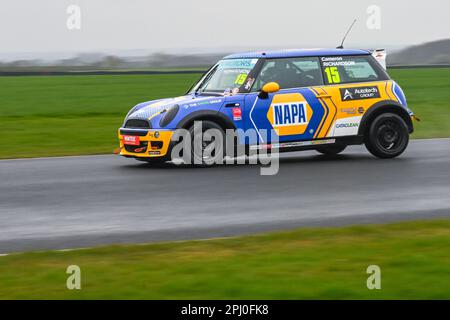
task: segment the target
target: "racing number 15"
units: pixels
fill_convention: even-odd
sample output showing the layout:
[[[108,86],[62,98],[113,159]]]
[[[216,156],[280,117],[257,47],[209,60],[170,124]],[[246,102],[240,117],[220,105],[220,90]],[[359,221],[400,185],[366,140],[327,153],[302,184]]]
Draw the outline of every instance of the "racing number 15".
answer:
[[[324,69],[327,75],[328,81],[328,83],[340,83],[341,81],[339,73],[337,67],[328,67]]]

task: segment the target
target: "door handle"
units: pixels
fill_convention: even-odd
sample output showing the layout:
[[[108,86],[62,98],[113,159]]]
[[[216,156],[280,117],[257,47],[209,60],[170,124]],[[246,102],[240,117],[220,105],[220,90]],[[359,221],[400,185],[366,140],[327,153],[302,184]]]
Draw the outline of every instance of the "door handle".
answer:
[[[318,95],[317,98],[331,98],[331,95],[327,95],[323,94],[322,95]]]
[[[226,108],[236,107],[240,107],[240,103],[236,102],[238,103],[230,103],[225,105]]]

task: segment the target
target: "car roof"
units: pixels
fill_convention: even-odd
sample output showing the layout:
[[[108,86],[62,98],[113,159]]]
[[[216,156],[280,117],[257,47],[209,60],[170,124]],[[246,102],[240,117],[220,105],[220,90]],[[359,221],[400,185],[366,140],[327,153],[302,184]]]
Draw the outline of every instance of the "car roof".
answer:
[[[322,56],[352,55],[367,55],[371,53],[367,50],[357,49],[327,49],[291,49],[272,51],[263,51],[247,52],[228,55],[224,59],[254,58],[282,58],[299,57]]]

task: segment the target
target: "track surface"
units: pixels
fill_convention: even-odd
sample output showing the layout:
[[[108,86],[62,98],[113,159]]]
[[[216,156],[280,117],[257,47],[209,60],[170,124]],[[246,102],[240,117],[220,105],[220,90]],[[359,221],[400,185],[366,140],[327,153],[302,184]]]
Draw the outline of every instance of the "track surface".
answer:
[[[404,156],[391,160],[379,160],[373,157],[362,147],[350,147],[343,155],[330,159],[311,152],[283,154],[280,160],[280,172],[274,176],[261,176],[259,165],[240,165],[205,168],[182,167],[169,164],[156,167],[115,156],[96,156],[0,161],[0,253],[29,250],[75,248],[102,244],[209,238],[304,226],[372,223],[420,218],[450,217],[450,139],[413,141]]]

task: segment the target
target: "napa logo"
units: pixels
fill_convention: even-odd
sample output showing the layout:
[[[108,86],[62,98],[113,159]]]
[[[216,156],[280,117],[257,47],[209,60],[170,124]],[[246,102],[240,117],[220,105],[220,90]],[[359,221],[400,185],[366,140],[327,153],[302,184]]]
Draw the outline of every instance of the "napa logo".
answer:
[[[275,131],[280,136],[304,134],[313,115],[313,111],[303,96],[299,93],[292,93],[288,94],[281,94],[275,95],[267,113],[267,118]]]
[[[294,103],[285,104],[273,105],[273,115],[274,121],[273,126],[275,127],[282,126],[299,125],[308,123],[308,118],[306,106],[306,102],[292,102]]]

